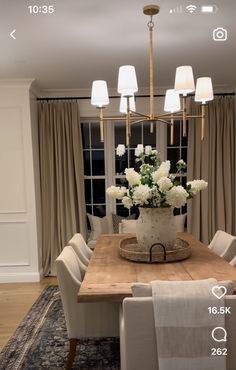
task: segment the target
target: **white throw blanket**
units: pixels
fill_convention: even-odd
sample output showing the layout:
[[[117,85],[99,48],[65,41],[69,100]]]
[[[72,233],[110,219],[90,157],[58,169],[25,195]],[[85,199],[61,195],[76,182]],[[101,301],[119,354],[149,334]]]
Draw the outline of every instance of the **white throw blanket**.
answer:
[[[212,348],[222,348],[226,347],[226,342],[217,342],[212,337],[212,331],[217,327],[224,327],[224,315],[217,315],[209,314],[208,307],[217,307],[218,311],[220,307],[224,307],[224,297],[220,299],[216,298],[212,293],[212,287],[219,285],[215,279],[208,279],[196,281],[155,281],[151,282],[154,308],[154,313],[157,343],[157,351],[159,366],[159,370],[226,370],[226,361],[225,356],[211,356]],[[218,338],[220,333],[215,332]]]

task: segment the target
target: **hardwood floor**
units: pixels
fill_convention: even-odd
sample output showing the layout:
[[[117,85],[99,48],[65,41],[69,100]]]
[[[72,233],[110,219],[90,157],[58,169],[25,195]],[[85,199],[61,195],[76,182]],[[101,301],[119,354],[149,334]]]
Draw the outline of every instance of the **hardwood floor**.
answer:
[[[55,277],[45,277],[38,283],[18,283],[0,284],[0,350],[2,349],[13,334],[15,330],[20,323],[23,319],[33,304],[46,286],[58,284]]]

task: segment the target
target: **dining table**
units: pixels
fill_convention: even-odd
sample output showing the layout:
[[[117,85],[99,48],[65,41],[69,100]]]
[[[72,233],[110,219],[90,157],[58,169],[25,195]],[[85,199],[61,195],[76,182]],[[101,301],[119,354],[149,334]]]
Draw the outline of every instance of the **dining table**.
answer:
[[[236,292],[236,268],[232,266],[225,260],[213,252],[204,244],[188,233],[178,233],[178,237],[186,241],[191,247],[191,254],[189,258],[180,261],[161,263],[154,263],[134,262],[121,257],[119,251],[120,242],[125,238],[135,236],[130,234],[107,234],[101,235],[98,239],[83,280],[78,295],[78,302],[122,302],[125,297],[132,296],[131,287],[133,283],[147,283],[154,280],[183,281],[190,280],[198,280],[210,278],[214,278],[218,281],[229,280],[233,281],[234,287],[234,292]]]

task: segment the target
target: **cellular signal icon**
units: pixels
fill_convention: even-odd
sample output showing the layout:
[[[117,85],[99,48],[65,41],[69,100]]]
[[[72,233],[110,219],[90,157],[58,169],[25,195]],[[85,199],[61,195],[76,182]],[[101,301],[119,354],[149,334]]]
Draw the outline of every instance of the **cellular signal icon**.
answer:
[[[181,5],[179,6],[175,7],[177,8],[171,9],[169,11],[170,14],[177,13],[182,13],[182,6]]]
[[[192,14],[193,13],[194,13],[197,8],[197,6],[193,5],[188,5],[187,7],[186,5],[186,10],[187,8],[188,12]]]

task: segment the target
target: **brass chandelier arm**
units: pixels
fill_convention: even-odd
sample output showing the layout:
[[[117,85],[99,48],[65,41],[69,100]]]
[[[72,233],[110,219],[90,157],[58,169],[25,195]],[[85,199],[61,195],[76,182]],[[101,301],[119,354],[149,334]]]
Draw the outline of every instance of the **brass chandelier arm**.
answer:
[[[202,142],[204,138],[205,124],[205,117],[206,115],[205,110],[206,112],[205,108],[205,104],[202,104],[202,115],[201,119],[202,117],[201,124],[201,140]]]
[[[105,108],[101,108],[99,109],[99,113],[100,129],[100,138],[101,142],[104,142],[104,124],[103,109]]]
[[[186,122],[187,118],[186,105],[186,96],[183,96],[183,136],[186,137],[187,135],[187,127]]]

